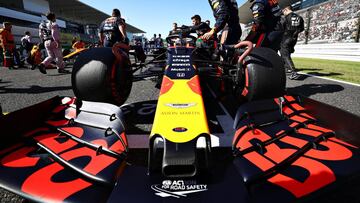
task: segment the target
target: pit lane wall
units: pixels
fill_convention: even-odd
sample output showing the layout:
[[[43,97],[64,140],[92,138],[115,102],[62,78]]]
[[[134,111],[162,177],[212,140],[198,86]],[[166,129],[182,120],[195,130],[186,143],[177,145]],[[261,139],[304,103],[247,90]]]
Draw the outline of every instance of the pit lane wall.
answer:
[[[360,62],[360,43],[327,43],[325,44],[299,44],[295,46],[295,53],[291,55],[293,56],[291,57],[313,58],[323,59],[336,60],[351,61]]]

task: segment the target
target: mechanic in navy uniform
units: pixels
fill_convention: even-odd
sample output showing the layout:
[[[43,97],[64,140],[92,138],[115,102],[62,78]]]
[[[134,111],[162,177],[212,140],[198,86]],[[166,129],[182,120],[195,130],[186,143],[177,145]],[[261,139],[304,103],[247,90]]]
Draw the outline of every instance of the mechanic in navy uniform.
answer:
[[[228,45],[233,44],[237,44],[240,39],[242,31],[239,22],[238,10],[238,6],[236,0],[208,0],[209,3],[213,11],[213,14],[216,20],[215,25],[210,31],[204,34],[202,38],[206,40],[210,39],[212,37],[221,31],[222,31],[222,36],[220,42],[222,44]]]
[[[128,44],[129,41],[126,35],[126,26],[125,21],[122,17],[121,19],[121,14],[119,10],[117,9],[113,9],[112,14],[112,16],[106,19],[101,23],[100,28],[99,36],[100,42],[105,47],[112,47],[115,43],[120,42],[127,44]]]
[[[210,26],[206,23],[205,22],[201,22],[201,17],[199,15],[195,15],[191,17],[192,22],[192,26],[190,27],[189,28],[189,32],[191,33],[195,33],[199,36],[198,37],[204,36],[203,35],[211,30]]]
[[[295,66],[291,58],[291,53],[294,53],[294,48],[297,42],[298,36],[303,30],[304,32],[304,22],[303,18],[292,11],[291,6],[288,6],[283,9],[283,13],[284,15],[281,20],[281,24],[284,30],[284,34],[281,42],[280,53],[285,63],[285,67],[287,71],[292,72],[288,79],[296,79],[298,78],[298,74],[296,72]]]
[[[258,47],[267,47],[277,51],[280,49],[280,44],[282,39],[283,31],[280,22],[282,11],[278,4],[277,0],[249,0],[253,3],[250,8],[252,10],[253,18],[253,24],[250,32],[245,40],[251,41]]]

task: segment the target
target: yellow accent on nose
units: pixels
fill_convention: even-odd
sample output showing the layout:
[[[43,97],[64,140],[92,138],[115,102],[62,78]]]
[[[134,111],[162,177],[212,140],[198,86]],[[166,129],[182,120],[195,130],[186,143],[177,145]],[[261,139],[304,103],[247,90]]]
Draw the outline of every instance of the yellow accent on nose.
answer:
[[[188,142],[194,139],[199,135],[204,134],[210,134],[209,131],[205,109],[202,96],[194,92],[189,86],[189,79],[178,79],[173,81],[174,83],[172,88],[165,94],[159,96],[154,120],[152,130],[150,136],[156,135],[157,134],[162,136],[168,140],[175,143],[183,143]],[[186,128],[186,131],[182,132],[177,132],[173,130],[176,128]],[[177,108],[172,104],[184,104],[185,108]]]

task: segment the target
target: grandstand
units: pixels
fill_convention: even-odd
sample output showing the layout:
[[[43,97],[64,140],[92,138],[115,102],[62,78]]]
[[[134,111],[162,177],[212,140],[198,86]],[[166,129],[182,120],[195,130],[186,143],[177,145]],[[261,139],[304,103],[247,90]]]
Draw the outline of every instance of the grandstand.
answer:
[[[279,0],[280,6],[292,4],[296,13],[297,13],[303,17],[305,22],[305,31],[299,35],[298,44],[295,48],[296,49],[295,56],[331,59],[338,59],[345,60],[360,61],[360,48],[359,43],[360,21],[360,0],[303,0],[299,1],[293,0]],[[250,30],[251,24],[251,17],[240,14],[241,22],[243,25],[243,34],[242,39],[245,38]],[[250,4],[246,3],[239,8],[239,12],[249,10]],[[318,50],[315,55],[314,50]],[[330,43],[334,45],[329,45]]]
[[[299,39],[299,43],[328,43],[351,42],[359,42],[359,26],[360,4],[360,0],[331,0],[296,12],[303,17],[306,23],[305,27],[307,31],[300,34]]]
[[[61,30],[61,39],[64,48],[70,46],[73,36],[76,36],[87,42],[97,42],[97,31],[99,24],[106,18],[110,16],[98,10],[77,0],[60,0],[62,1],[53,0],[0,0],[0,23],[7,21],[12,23],[13,27],[12,31],[15,37],[16,44],[20,44],[20,39],[24,34],[25,31],[30,31],[35,42],[39,42],[38,33],[38,27],[41,21],[45,18],[44,14],[50,10],[56,14],[57,18],[57,22]],[[127,24],[127,34],[130,39],[132,38],[133,34],[140,33],[145,33],[145,32],[131,25]]]

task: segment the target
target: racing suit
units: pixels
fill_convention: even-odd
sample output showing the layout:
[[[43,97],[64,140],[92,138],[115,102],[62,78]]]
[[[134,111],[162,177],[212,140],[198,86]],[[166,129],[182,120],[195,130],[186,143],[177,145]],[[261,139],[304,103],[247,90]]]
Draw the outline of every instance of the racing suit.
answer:
[[[110,17],[103,21],[100,26],[100,33],[105,35],[104,36],[103,47],[111,47],[117,42],[124,42],[125,44],[126,39],[120,31],[119,28],[121,26],[125,26],[125,20],[119,17]]]
[[[277,0],[255,0],[250,8],[252,12],[254,20],[253,21],[253,25],[250,32],[246,38],[246,40],[251,41],[258,47],[267,47],[271,48],[277,52],[280,48],[280,44],[282,37],[283,31],[280,24],[280,20],[282,12],[280,7],[278,4]]]
[[[45,24],[40,24],[40,38],[43,40],[45,48],[47,52],[47,56],[41,64],[42,64],[46,67],[48,67],[52,61],[56,60],[56,64],[57,66],[58,72],[65,72],[63,58],[60,41],[60,32],[58,24],[54,22],[49,21]]]
[[[13,34],[11,32],[11,28],[10,30],[6,29],[0,29],[0,46],[2,47],[4,59],[3,66],[7,67],[11,68],[10,69],[14,67],[14,57],[15,59],[16,65],[20,66],[22,65],[20,59],[19,53],[16,50],[14,38]]]
[[[213,11],[213,14],[216,20],[215,25],[213,29],[214,33],[217,33],[222,30],[223,30],[223,35],[225,30],[227,34],[225,37],[224,45],[228,45],[237,43],[240,39],[242,31],[239,22],[238,10],[238,6],[236,0],[208,0],[209,3]]]
[[[281,42],[281,46],[280,53],[285,63],[285,68],[291,71],[291,72],[295,72],[295,67],[293,62],[291,58],[291,53],[295,52],[294,51],[294,48],[297,42],[298,34],[302,32],[304,29],[304,21],[302,17],[293,12],[291,12],[291,13],[281,19],[281,23],[283,27],[284,30],[284,34]]]

